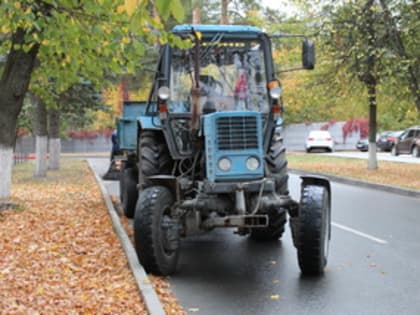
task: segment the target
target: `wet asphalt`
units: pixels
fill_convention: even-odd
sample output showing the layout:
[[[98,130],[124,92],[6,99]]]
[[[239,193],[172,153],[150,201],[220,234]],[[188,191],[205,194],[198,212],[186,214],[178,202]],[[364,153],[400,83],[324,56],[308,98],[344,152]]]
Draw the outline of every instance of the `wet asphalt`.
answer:
[[[213,315],[299,314],[420,314],[420,199],[332,182],[332,238],[328,265],[325,274],[320,277],[303,277],[300,273],[289,227],[281,241],[271,243],[258,243],[234,234],[232,229],[219,229],[204,235],[188,238],[183,241],[180,260],[177,273],[168,278],[172,289],[181,304],[189,314]],[[293,198],[299,199],[300,179],[292,174],[289,185]],[[105,184],[111,194],[118,194],[118,183],[106,181]],[[104,166],[98,166],[99,173]]]

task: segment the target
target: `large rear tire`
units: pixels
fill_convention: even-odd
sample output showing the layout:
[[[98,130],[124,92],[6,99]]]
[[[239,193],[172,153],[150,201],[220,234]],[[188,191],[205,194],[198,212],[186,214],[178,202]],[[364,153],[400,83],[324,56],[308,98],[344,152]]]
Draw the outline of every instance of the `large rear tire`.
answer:
[[[120,186],[122,190],[120,193],[122,197],[121,205],[125,216],[129,218],[133,218],[134,216],[137,201],[138,197],[137,182],[137,171],[133,168],[125,168],[123,172],[122,181],[122,185]]]
[[[302,188],[300,208],[296,224],[296,238],[294,241],[297,248],[299,266],[303,274],[308,275],[317,275],[322,274],[327,263],[330,237],[331,237],[331,213],[329,192],[326,187],[314,185],[307,185]]]
[[[287,221],[286,210],[281,208],[279,209],[272,209],[267,213],[269,218],[269,223],[268,227],[264,228],[256,228],[252,229],[250,236],[253,240],[260,241],[275,241],[281,238],[282,234],[283,234],[285,229],[285,225]]]
[[[144,189],[152,185],[152,182],[147,178],[150,176],[157,175],[170,174],[172,169],[173,162],[164,137],[162,132],[146,130],[140,133],[138,146],[139,150],[138,154],[139,158],[139,175],[138,173],[140,190]]]
[[[180,238],[178,224],[171,216],[171,207],[174,201],[173,196],[169,189],[163,186],[151,186],[141,192],[137,203],[134,221],[134,227],[135,247],[139,259],[146,271],[159,275],[171,275],[176,269],[179,253],[179,248]]]
[[[286,149],[281,138],[277,137],[273,137],[268,155],[266,159],[267,171],[267,176],[275,178],[276,189],[276,193],[283,196],[289,194],[288,187],[288,178],[286,154]],[[262,241],[271,241],[278,240],[284,232],[287,220],[286,209],[282,208],[277,209],[270,209],[264,210],[263,208],[260,212],[268,215],[269,219],[269,225],[265,228],[255,228],[251,230],[250,237],[255,240]]]

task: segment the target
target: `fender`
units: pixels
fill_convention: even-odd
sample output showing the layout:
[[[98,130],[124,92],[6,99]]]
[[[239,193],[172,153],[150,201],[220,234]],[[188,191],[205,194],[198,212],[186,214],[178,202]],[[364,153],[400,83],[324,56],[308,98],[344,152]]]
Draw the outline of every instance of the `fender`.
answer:
[[[139,116],[138,118],[137,116],[138,127],[139,125],[139,130],[161,130],[162,128],[161,122],[158,116]]]
[[[305,186],[309,185],[322,186],[326,188],[328,192],[329,200],[330,205],[331,203],[331,188],[329,180],[324,177],[316,176],[312,176],[307,175],[303,176],[299,176],[302,180],[302,187]]]

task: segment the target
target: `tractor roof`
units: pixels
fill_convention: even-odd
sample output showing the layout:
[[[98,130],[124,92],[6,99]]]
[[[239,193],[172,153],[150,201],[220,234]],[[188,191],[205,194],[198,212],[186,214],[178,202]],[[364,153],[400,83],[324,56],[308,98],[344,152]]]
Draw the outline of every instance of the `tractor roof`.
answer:
[[[233,38],[254,39],[258,37],[262,33],[261,29],[253,26],[235,25],[212,25],[190,24],[185,24],[181,25],[178,25],[173,28],[171,32],[178,34],[191,34],[192,30],[202,33],[203,37],[208,37],[213,36],[217,34],[223,33],[225,37]]]

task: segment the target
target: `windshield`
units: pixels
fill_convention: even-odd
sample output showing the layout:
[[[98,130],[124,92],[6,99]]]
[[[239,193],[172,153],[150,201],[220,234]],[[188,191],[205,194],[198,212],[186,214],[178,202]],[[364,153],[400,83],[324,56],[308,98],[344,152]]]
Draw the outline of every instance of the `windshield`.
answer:
[[[265,113],[269,111],[264,56],[261,42],[255,41],[232,41],[202,42],[200,54],[200,101],[200,112],[205,112],[206,107],[215,111],[256,111]],[[191,108],[191,92],[194,85],[194,49],[184,50],[175,48],[172,51],[169,108],[170,112],[189,112]]]

